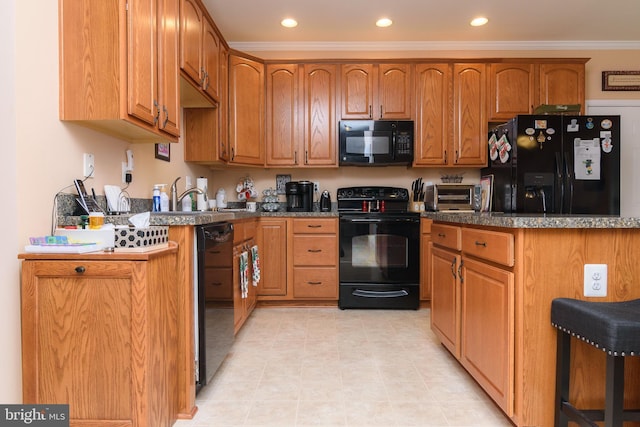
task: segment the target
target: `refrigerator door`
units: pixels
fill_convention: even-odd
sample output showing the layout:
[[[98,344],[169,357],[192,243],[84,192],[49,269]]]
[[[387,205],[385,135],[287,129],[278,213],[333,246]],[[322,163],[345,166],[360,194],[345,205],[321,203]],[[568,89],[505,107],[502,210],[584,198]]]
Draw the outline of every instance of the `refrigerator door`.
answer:
[[[493,184],[492,211],[499,212],[510,213],[514,211],[516,189],[514,185],[514,181],[513,168],[515,160],[515,141],[512,141],[511,135],[515,135],[514,127],[515,121],[513,120],[497,127],[488,134],[489,163],[488,167],[482,169],[481,175],[493,175]]]
[[[566,171],[564,209],[564,214],[620,215],[620,116],[586,116],[563,116],[563,154]]]
[[[521,115],[516,118],[517,122],[516,135],[515,181],[517,188],[514,212],[527,213],[560,213],[563,190],[562,153],[562,121],[561,116],[547,115]]]

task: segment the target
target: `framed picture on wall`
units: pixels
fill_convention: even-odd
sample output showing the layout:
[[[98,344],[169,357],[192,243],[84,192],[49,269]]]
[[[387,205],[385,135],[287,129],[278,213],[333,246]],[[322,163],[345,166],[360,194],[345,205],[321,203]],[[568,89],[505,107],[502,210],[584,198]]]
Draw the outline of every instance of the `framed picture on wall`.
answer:
[[[170,160],[170,144],[166,143],[157,143],[159,144],[155,144],[155,158],[158,159],[169,162]]]

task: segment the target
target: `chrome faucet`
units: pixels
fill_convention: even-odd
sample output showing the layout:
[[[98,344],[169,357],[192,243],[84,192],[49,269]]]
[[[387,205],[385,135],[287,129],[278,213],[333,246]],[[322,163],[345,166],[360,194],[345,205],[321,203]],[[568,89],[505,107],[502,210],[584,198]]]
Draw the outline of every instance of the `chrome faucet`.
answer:
[[[197,187],[192,188],[187,190],[179,196],[177,194],[177,182],[181,177],[177,177],[173,182],[170,189],[171,193],[171,211],[178,211],[178,204],[181,203],[184,198],[185,197],[190,194],[195,193],[204,195],[205,202],[207,199],[207,195],[204,191]]]

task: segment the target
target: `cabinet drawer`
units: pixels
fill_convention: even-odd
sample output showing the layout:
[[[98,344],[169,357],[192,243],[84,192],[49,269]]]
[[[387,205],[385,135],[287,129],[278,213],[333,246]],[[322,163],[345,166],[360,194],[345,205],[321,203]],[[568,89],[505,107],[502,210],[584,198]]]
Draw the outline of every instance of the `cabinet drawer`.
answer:
[[[464,228],[462,230],[462,251],[467,254],[501,264],[507,266],[514,266],[514,238],[512,234],[502,232]]]
[[[336,267],[310,268],[299,268],[294,268],[293,293],[294,298],[312,298],[335,299],[338,297],[338,273]]]
[[[432,241],[434,245],[438,245],[458,251],[461,250],[461,229],[460,227],[441,224],[432,224],[431,231]]]
[[[293,234],[333,234],[337,233],[337,219],[308,218],[303,219],[293,219]]]
[[[304,236],[298,235],[293,237],[293,256],[294,266],[336,266],[337,262],[337,236]]]

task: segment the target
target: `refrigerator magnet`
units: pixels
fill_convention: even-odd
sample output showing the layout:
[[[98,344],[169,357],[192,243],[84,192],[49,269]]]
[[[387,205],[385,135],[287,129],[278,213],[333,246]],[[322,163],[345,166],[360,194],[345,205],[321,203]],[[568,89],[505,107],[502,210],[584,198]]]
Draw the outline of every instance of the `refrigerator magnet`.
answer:
[[[610,129],[612,126],[612,121],[609,119],[603,119],[601,123],[601,127],[604,129]]]
[[[612,143],[611,138],[604,138],[601,142],[602,151],[605,153],[609,153],[611,152],[613,147]]]

